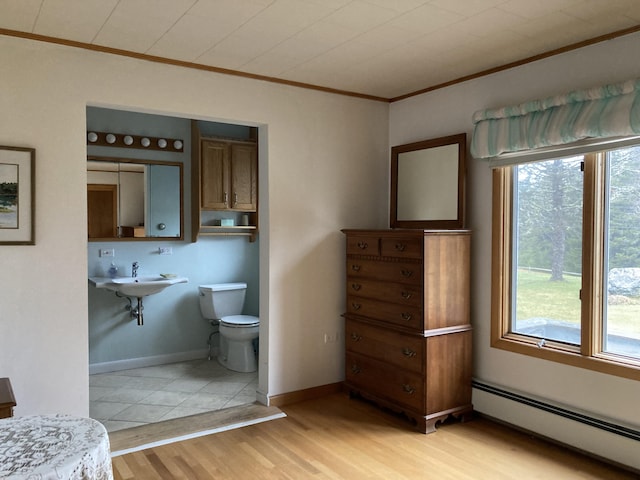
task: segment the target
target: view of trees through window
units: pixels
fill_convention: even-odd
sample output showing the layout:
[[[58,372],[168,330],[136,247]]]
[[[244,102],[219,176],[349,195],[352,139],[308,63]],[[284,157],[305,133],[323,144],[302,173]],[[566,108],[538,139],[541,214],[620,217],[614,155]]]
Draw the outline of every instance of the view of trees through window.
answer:
[[[582,254],[582,215],[583,175],[581,171],[582,156],[569,159],[557,159],[516,166],[517,181],[514,190],[514,267],[518,270],[512,273],[517,286],[514,290],[514,317],[512,331],[537,337],[575,344],[580,344],[580,321],[581,315],[579,295],[581,286]]]
[[[584,196],[582,164],[584,158],[580,156],[525,164],[514,167],[513,212],[512,332],[576,345],[580,345],[581,310],[580,293],[582,281],[583,200]],[[605,192],[595,192],[604,196],[604,238],[599,239],[605,246],[604,264],[603,297],[607,299],[601,317],[603,333],[603,351],[640,358],[640,146],[611,151],[606,154],[606,167]]]
[[[607,298],[604,315],[604,351],[640,357],[640,147],[610,151],[607,156],[607,170],[608,185],[606,191],[606,247],[605,263]]]

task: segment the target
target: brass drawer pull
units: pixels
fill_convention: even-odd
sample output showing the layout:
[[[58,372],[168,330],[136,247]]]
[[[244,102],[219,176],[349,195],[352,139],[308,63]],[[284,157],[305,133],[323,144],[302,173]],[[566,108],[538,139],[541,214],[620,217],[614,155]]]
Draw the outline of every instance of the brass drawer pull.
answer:
[[[410,395],[412,395],[414,392],[415,394],[415,389],[411,386],[407,384],[403,384],[402,387],[404,392]]]
[[[360,290],[362,286],[359,284],[354,283],[352,284],[351,285],[352,289],[356,291],[358,291]]]
[[[356,272],[359,272],[361,268],[361,267],[362,266],[358,265],[355,264],[351,266],[351,269]]]
[[[403,350],[403,354],[408,357],[411,358],[416,356],[416,352],[406,347]]]
[[[412,316],[412,314],[408,313],[401,313],[401,316],[404,320],[409,321],[411,320]]]
[[[362,340],[362,336],[361,336],[354,332],[352,332],[351,335],[351,339],[355,342],[360,342],[358,341]]]
[[[355,310],[359,310],[361,308],[361,304],[357,303],[352,303],[352,308]]]
[[[367,242],[359,241],[357,245],[360,249],[364,250],[364,249],[368,248],[368,244]]]
[[[401,293],[402,298],[406,300],[410,299],[412,296],[413,295],[409,292],[403,291]]]
[[[406,246],[405,244],[401,243],[397,243],[395,246],[396,251],[403,252],[405,250]]]
[[[413,271],[411,270],[401,270],[401,273],[403,277],[408,278],[412,276],[413,275]]]
[[[361,371],[361,369],[355,364],[351,366],[351,372],[354,374],[359,374]]]

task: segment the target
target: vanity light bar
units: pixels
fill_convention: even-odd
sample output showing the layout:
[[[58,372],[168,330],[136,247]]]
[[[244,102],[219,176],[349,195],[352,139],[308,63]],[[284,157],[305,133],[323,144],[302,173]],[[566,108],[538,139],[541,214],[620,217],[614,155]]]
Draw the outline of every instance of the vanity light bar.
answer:
[[[160,137],[142,136],[123,134],[118,134],[106,132],[87,131],[87,145],[93,145],[124,148],[130,148],[152,150],[161,150],[175,152],[184,152],[184,144],[183,140]]]

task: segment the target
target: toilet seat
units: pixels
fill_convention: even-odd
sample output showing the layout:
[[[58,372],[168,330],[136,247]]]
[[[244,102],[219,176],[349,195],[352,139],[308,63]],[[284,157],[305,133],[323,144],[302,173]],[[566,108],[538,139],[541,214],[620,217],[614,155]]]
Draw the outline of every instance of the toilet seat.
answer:
[[[220,319],[220,325],[232,328],[246,328],[259,326],[259,318],[254,316],[246,315],[234,315],[230,316],[227,316]]]

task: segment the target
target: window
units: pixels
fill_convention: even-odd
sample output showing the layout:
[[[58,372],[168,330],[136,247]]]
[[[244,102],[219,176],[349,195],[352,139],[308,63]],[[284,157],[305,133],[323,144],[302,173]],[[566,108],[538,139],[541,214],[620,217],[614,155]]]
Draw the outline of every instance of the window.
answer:
[[[611,374],[640,380],[640,145],[566,158],[552,158],[531,163],[494,169],[492,312],[492,346]]]

